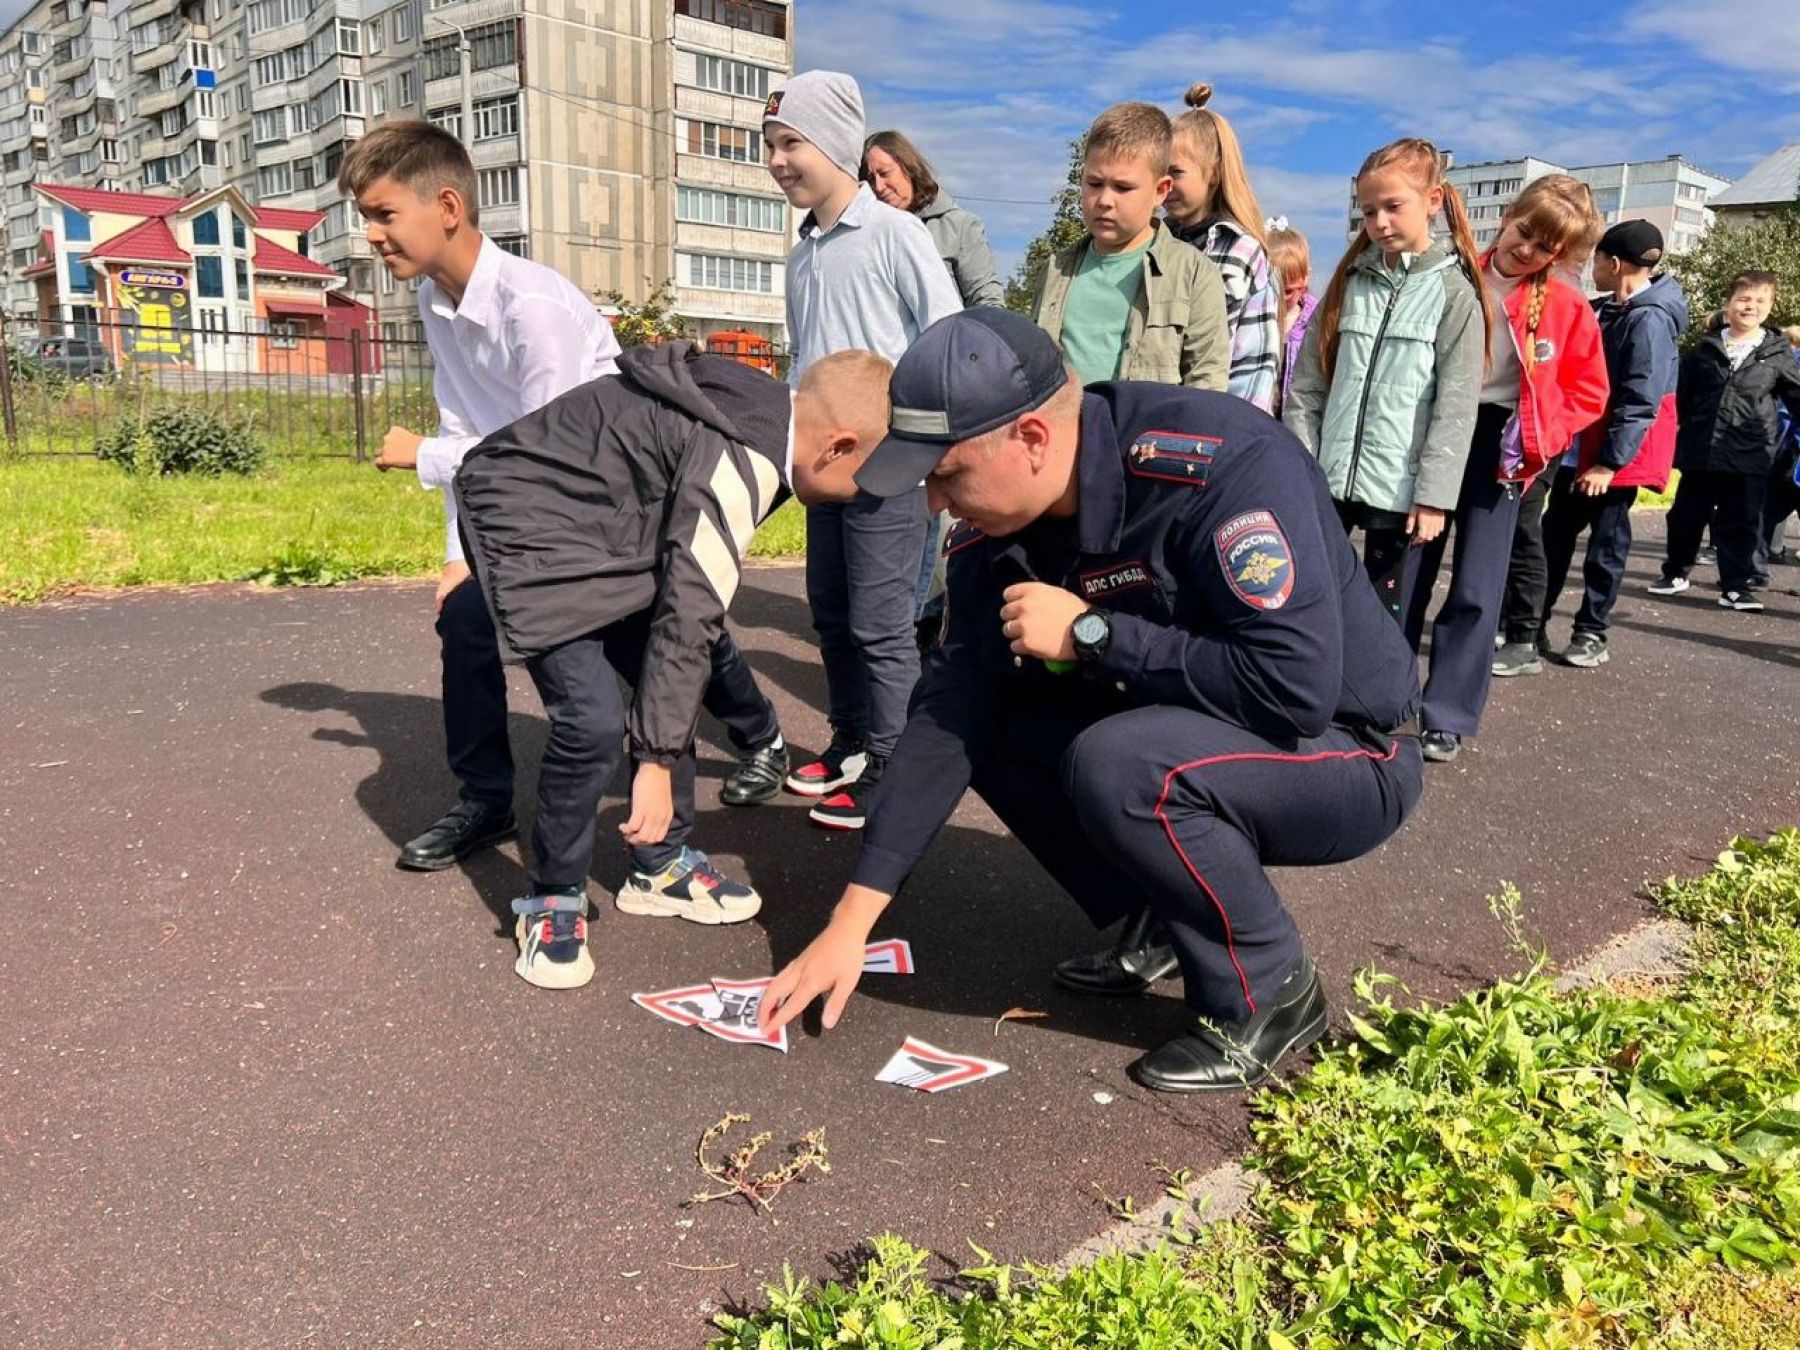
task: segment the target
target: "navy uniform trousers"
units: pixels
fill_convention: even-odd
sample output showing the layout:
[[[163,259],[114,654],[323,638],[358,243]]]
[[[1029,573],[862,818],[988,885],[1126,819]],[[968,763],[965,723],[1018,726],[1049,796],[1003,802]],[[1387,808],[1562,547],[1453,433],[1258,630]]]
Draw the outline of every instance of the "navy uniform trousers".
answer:
[[[471,577],[448,595],[435,625],[442,644],[442,696],[448,762],[465,798],[509,809],[514,796],[514,768],[508,732],[505,673],[491,616],[476,582]],[[773,739],[779,729],[775,710],[756,684],[747,662],[727,631],[714,648],[712,676],[702,706],[723,724],[733,747],[743,754]],[[592,690],[593,706],[582,711],[565,704],[564,713],[585,725],[611,716],[606,700],[619,707],[612,764],[595,795],[595,805],[616,771],[624,721],[614,678],[601,679],[580,651],[591,639],[585,638],[550,655],[551,683],[558,688]],[[608,629],[619,672],[634,681],[641,663],[644,632],[632,636],[630,622]],[[551,719],[554,742],[557,718],[535,668],[532,673]],[[692,755],[685,758],[689,823],[692,816]],[[676,774],[678,815],[682,771]],[[658,857],[671,857],[676,849],[655,851]],[[591,827],[587,853],[592,851]]]
[[[1521,495],[1516,485],[1498,482],[1501,433],[1513,412],[1502,405],[1481,404],[1457,508],[1438,537],[1418,549],[1418,566],[1410,584],[1404,630],[1415,651],[1420,645],[1433,590],[1448,545],[1453,538],[1453,570],[1447,594],[1432,623],[1432,650],[1419,721],[1426,729],[1466,736],[1476,733],[1492,684],[1493,640],[1499,628]]]
[[[1284,746],[1196,710],[1152,705],[1085,721],[1077,709],[1034,705],[1011,716],[970,784],[1048,872],[1101,928],[1147,904],[1168,928],[1185,978],[1186,1001],[1197,1013],[1222,1022],[1238,1022],[1278,989],[1302,958],[1302,940],[1264,867],[1323,865],[1347,861],[1373,850],[1396,831],[1420,796],[1422,767],[1417,740],[1331,730]]]

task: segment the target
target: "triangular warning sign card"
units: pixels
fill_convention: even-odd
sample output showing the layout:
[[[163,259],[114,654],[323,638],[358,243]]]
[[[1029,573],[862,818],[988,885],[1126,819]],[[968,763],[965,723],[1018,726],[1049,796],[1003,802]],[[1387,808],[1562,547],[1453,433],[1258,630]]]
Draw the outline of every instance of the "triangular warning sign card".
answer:
[[[638,993],[631,996],[634,1003],[667,1021],[683,1026],[690,1027],[718,1019],[723,1011],[719,997],[711,983],[672,989],[651,993]]]
[[[916,1038],[908,1037],[877,1076],[877,1081],[901,1085],[932,1093],[979,1081],[1007,1071],[1008,1065],[979,1057],[948,1052]]]
[[[721,1009],[717,1016],[699,1023],[700,1029],[718,1038],[733,1042],[765,1045],[786,1054],[788,1046],[785,1026],[771,1031],[763,1031],[757,1025],[758,1012],[763,995],[772,980],[768,978],[749,980],[732,980],[715,978],[711,983]]]
[[[910,945],[905,939],[891,939],[868,944],[865,949],[864,973],[874,973],[910,975],[915,973]]]

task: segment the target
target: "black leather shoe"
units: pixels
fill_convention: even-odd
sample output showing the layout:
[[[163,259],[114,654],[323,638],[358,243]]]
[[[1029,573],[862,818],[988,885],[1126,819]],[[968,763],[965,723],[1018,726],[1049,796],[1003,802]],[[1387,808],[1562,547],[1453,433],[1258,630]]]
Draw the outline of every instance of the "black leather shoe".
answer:
[[[750,806],[766,801],[780,791],[790,767],[790,755],[785,741],[778,735],[775,740],[743,757],[721,788],[720,801],[729,806]]]
[[[1053,979],[1068,990],[1083,994],[1115,996],[1136,995],[1147,991],[1154,982],[1173,973],[1179,965],[1172,945],[1168,944],[1166,931],[1147,908],[1129,918],[1114,945],[1106,950],[1067,960],[1054,967]]]
[[[465,856],[516,835],[517,828],[513,811],[509,808],[464,799],[427,830],[404,845],[396,865],[405,870],[433,871],[447,869]]]
[[[1313,962],[1303,957],[1301,965],[1271,998],[1246,1020],[1226,1027],[1202,1019],[1180,1035],[1133,1063],[1128,1070],[1139,1083],[1154,1090],[1176,1093],[1241,1090],[1262,1083],[1284,1056],[1319,1039],[1327,1025],[1327,1004]]]

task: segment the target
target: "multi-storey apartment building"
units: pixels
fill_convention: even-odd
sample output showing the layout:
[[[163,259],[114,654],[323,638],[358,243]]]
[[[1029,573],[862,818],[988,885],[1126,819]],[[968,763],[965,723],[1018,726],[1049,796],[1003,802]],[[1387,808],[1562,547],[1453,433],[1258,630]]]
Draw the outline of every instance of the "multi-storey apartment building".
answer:
[[[1504,212],[1526,184],[1549,173],[1565,172],[1587,183],[1608,225],[1623,219],[1644,218],[1660,228],[1671,253],[1691,248],[1714,222],[1708,199],[1728,187],[1730,180],[1694,166],[1676,154],[1662,159],[1638,162],[1621,162],[1568,168],[1534,157],[1454,165],[1446,171],[1446,179],[1459,190],[1468,208],[1477,244],[1483,248],[1495,239]],[[1348,231],[1353,236],[1362,226],[1352,184]]]
[[[39,261],[41,223],[34,181],[192,195],[230,184],[251,203],[320,213],[305,251],[347,278],[344,294],[368,304],[388,337],[417,333],[412,293],[394,287],[367,248],[354,207],[334,185],[346,149],[385,117],[426,117],[461,136],[476,162],[481,227],[503,247],[548,262],[601,303],[614,291],[635,302],[670,282],[678,310],[703,334],[733,328],[780,341],[791,214],[760,165],[762,104],[792,69],[794,7],[786,0],[657,0],[629,5],[550,0],[40,0],[0,38],[0,186],[8,215],[5,302],[28,307],[34,288],[19,274]]]

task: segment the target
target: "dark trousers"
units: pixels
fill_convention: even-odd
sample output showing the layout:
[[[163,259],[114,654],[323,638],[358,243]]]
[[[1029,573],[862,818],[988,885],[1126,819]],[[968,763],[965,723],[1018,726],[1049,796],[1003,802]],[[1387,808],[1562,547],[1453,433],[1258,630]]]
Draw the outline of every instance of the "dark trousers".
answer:
[[[1422,772],[1417,743],[1337,730],[1282,746],[1198,711],[1157,705],[1103,717],[1087,725],[1059,710],[1022,711],[1009,719],[994,753],[974,776],[973,789],[1099,927],[1147,904],[1169,929],[1183,971],[1186,1001],[1197,1013],[1228,1023],[1244,1018],[1291,974],[1303,955],[1298,931],[1265,870],[1266,866],[1308,866],[1347,861],[1370,851],[1396,831],[1418,800]]]
[[[1683,472],[1667,519],[1667,550],[1662,569],[1665,578],[1687,575],[1694,565],[1703,533],[1710,523],[1717,556],[1721,591],[1742,591],[1754,586],[1757,568],[1756,558],[1768,481],[1766,472],[1739,473],[1698,470]]]
[[[1559,474],[1574,474],[1554,461],[1529,485],[1521,498],[1502,604],[1501,629],[1509,643],[1535,645],[1547,610],[1548,573],[1545,548],[1544,523],[1546,500]]]
[[[1567,580],[1577,539],[1584,529],[1590,532],[1583,567],[1583,597],[1573,624],[1573,633],[1605,634],[1613,608],[1621,591],[1632,542],[1631,510],[1637,496],[1637,487],[1614,488],[1594,497],[1576,491],[1577,474],[1570,470],[1555,484],[1543,526],[1547,563],[1547,581],[1543,599],[1542,624],[1546,625]]]
[[[459,782],[463,799],[510,808],[514,794],[514,769],[509,740],[505,674],[490,613],[476,582],[470,578],[450,592],[435,622],[442,646],[442,697],[448,765]],[[746,659],[727,630],[712,653],[712,673],[702,706],[724,726],[731,744],[742,754],[772,741],[780,728],[774,708],[757,684]]]
[[[1520,502],[1519,487],[1498,482],[1501,431],[1513,412],[1499,405],[1483,404],[1480,408],[1457,507],[1442,534],[1421,548],[1407,608],[1406,635],[1416,649],[1420,644],[1436,578],[1447,550],[1452,550],[1453,568],[1447,595],[1432,622],[1432,651],[1420,718],[1425,728],[1463,736],[1475,734],[1491,687],[1493,651]]]
[[[635,685],[641,674],[649,624],[647,614],[639,614],[527,660],[526,666],[541,698],[550,726],[539,775],[536,819],[533,830],[531,878],[534,891],[584,885],[594,857],[600,803],[625,757],[626,708],[619,686],[620,677]],[[691,747],[672,768],[673,817],[666,839],[660,844],[630,849],[634,869],[651,873],[664,869],[679,853],[691,834],[694,815],[695,765]]]
[[[1766,492],[1754,571],[1761,584],[1767,584],[1770,553],[1784,549],[1787,519],[1800,509],[1800,486],[1793,481],[1796,470],[1795,457],[1791,453],[1783,456],[1771,471]]]
[[[834,730],[860,737],[872,755],[889,756],[905,722],[908,700],[920,673],[914,619],[927,515],[923,488],[885,501],[863,493],[850,502],[809,507],[807,514],[806,586],[826,676],[829,720]]]
[[[1384,606],[1397,622],[1403,622],[1406,597],[1409,591],[1415,562],[1415,552],[1406,528],[1407,513],[1388,511],[1353,502],[1336,501],[1336,510],[1347,535],[1360,527],[1364,532],[1362,559],[1364,568]]]

